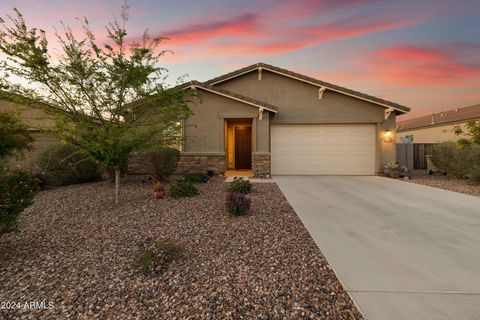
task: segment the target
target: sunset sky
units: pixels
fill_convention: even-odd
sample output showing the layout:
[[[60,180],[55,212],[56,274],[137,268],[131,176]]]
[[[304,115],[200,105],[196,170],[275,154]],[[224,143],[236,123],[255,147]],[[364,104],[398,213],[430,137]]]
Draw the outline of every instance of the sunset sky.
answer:
[[[187,80],[205,80],[256,62],[265,62],[409,106],[412,110],[404,119],[449,109],[480,103],[480,1],[407,0],[403,1],[370,0],[226,1],[177,0],[173,1],[131,0],[130,5],[129,36],[136,39],[147,27],[153,36],[161,35],[172,39],[164,42],[164,48],[173,50],[175,54],[164,57],[165,67],[170,70],[170,80],[173,84],[180,75],[188,74]],[[122,1],[114,0],[103,1],[99,0],[66,1],[62,0],[0,0],[0,17],[11,13],[14,6],[24,14],[29,25],[45,29],[53,41],[53,26],[60,27],[60,20],[80,32],[80,24],[74,18],[87,16],[98,36],[105,36],[103,26],[112,20],[113,14],[119,15]]]

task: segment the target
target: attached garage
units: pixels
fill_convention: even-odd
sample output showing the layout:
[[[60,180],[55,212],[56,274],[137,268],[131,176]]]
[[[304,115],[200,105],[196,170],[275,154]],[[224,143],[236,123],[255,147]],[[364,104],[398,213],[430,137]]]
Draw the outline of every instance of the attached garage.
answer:
[[[376,144],[376,126],[372,124],[330,124],[312,125],[271,125],[271,171],[273,175],[375,175]]]

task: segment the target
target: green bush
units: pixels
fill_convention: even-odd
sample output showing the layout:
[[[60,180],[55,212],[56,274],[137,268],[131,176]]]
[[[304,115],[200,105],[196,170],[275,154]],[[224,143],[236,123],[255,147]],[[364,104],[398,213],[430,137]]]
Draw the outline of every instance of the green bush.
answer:
[[[29,131],[27,126],[21,122],[21,118],[16,113],[10,112],[0,112],[0,158],[4,158],[12,154],[26,150],[31,150],[34,140]]]
[[[39,160],[39,165],[41,176],[47,186],[56,186],[87,182],[95,181],[101,178],[101,175],[98,164],[81,153],[74,147],[70,145],[57,145],[47,150],[40,155]]]
[[[471,145],[462,147],[460,151],[463,164],[463,167],[465,167],[465,175],[466,177],[475,181],[480,182],[480,145],[473,144]]]
[[[236,216],[240,216],[244,215],[248,212],[250,208],[251,201],[250,199],[246,197],[244,193],[240,193],[235,192],[231,193],[228,193],[226,200],[226,205],[228,210],[232,215]]]
[[[188,181],[184,180],[178,180],[171,185],[168,192],[168,195],[174,198],[179,198],[192,197],[198,194],[198,191],[192,183]]]
[[[252,185],[250,182],[250,181],[242,179],[243,178],[237,178],[228,186],[227,191],[230,192],[249,193],[253,192],[252,191]]]
[[[467,145],[462,144],[458,145],[452,142],[436,144],[432,148],[432,155],[431,159],[434,165],[439,169],[457,177],[461,177],[468,178],[473,180],[480,181],[480,145],[471,144]]]
[[[177,149],[171,148],[163,148],[156,151],[151,151],[146,154],[149,159],[153,168],[155,177],[158,181],[166,178],[170,176],[175,172],[179,158],[180,158],[180,153]]]
[[[172,261],[180,257],[184,252],[183,246],[170,241],[161,241],[155,242],[151,237],[147,237],[141,244],[137,260],[138,264],[145,275],[154,274],[160,275]]]
[[[0,234],[15,231],[17,228],[17,220],[20,213],[32,203],[35,193],[38,189],[35,177],[30,171],[22,169],[16,169],[12,170],[7,168],[0,168]]]
[[[207,182],[209,178],[207,174],[205,173],[188,173],[190,174],[185,174],[183,177],[185,181],[188,181],[195,184],[196,183],[203,183]]]
[[[463,171],[459,166],[457,161],[458,155],[458,148],[456,144],[452,142],[447,142],[449,143],[444,143],[433,145],[431,151],[431,160],[434,165],[440,170],[447,172],[452,175],[457,176],[462,176]]]

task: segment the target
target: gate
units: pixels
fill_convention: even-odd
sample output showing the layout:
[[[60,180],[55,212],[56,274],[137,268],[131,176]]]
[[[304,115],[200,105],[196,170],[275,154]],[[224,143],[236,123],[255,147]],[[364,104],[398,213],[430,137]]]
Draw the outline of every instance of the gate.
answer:
[[[414,150],[413,154],[414,158],[414,169],[427,169],[427,165],[426,156],[427,155],[431,154],[431,149],[433,144],[414,144]]]

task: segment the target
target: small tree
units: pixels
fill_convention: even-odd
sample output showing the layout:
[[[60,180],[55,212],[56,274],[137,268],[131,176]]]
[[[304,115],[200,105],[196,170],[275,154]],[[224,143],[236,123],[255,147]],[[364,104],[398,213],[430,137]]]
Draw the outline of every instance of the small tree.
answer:
[[[47,38],[44,31],[33,28],[28,28],[21,13],[15,9],[15,17],[8,16],[6,21],[0,18],[0,50],[9,58],[1,64],[6,76],[13,75],[35,85],[29,88],[9,83],[7,88],[12,92],[18,93],[40,103],[46,111],[56,119],[54,132],[62,139],[76,146],[84,153],[101,164],[114,168],[115,174],[115,202],[119,202],[120,167],[132,153],[168,145],[177,135],[179,122],[190,114],[188,92],[179,88],[167,88],[164,84],[166,69],[159,67],[160,58],[166,51],[160,51],[159,46],[162,38],[150,38],[146,31],[140,41],[128,41],[125,25],[128,19],[127,6],[123,5],[120,23],[117,19],[106,26],[108,43],[100,44],[91,30],[87,18],[82,19],[85,38],[78,40],[70,28],[63,26],[64,30],[62,34],[56,33],[60,53],[54,57],[50,54]]]
[[[455,128],[455,135],[460,135],[464,134],[469,137],[468,138],[464,138],[459,140],[461,145],[467,145],[472,143],[475,144],[480,145],[480,122],[478,121],[469,121],[466,125],[466,130],[465,130],[461,127],[457,125]]]
[[[17,152],[21,152],[32,148],[33,139],[27,128],[21,121],[19,117],[15,113],[9,112],[0,112],[0,159],[5,158],[5,157]]]

